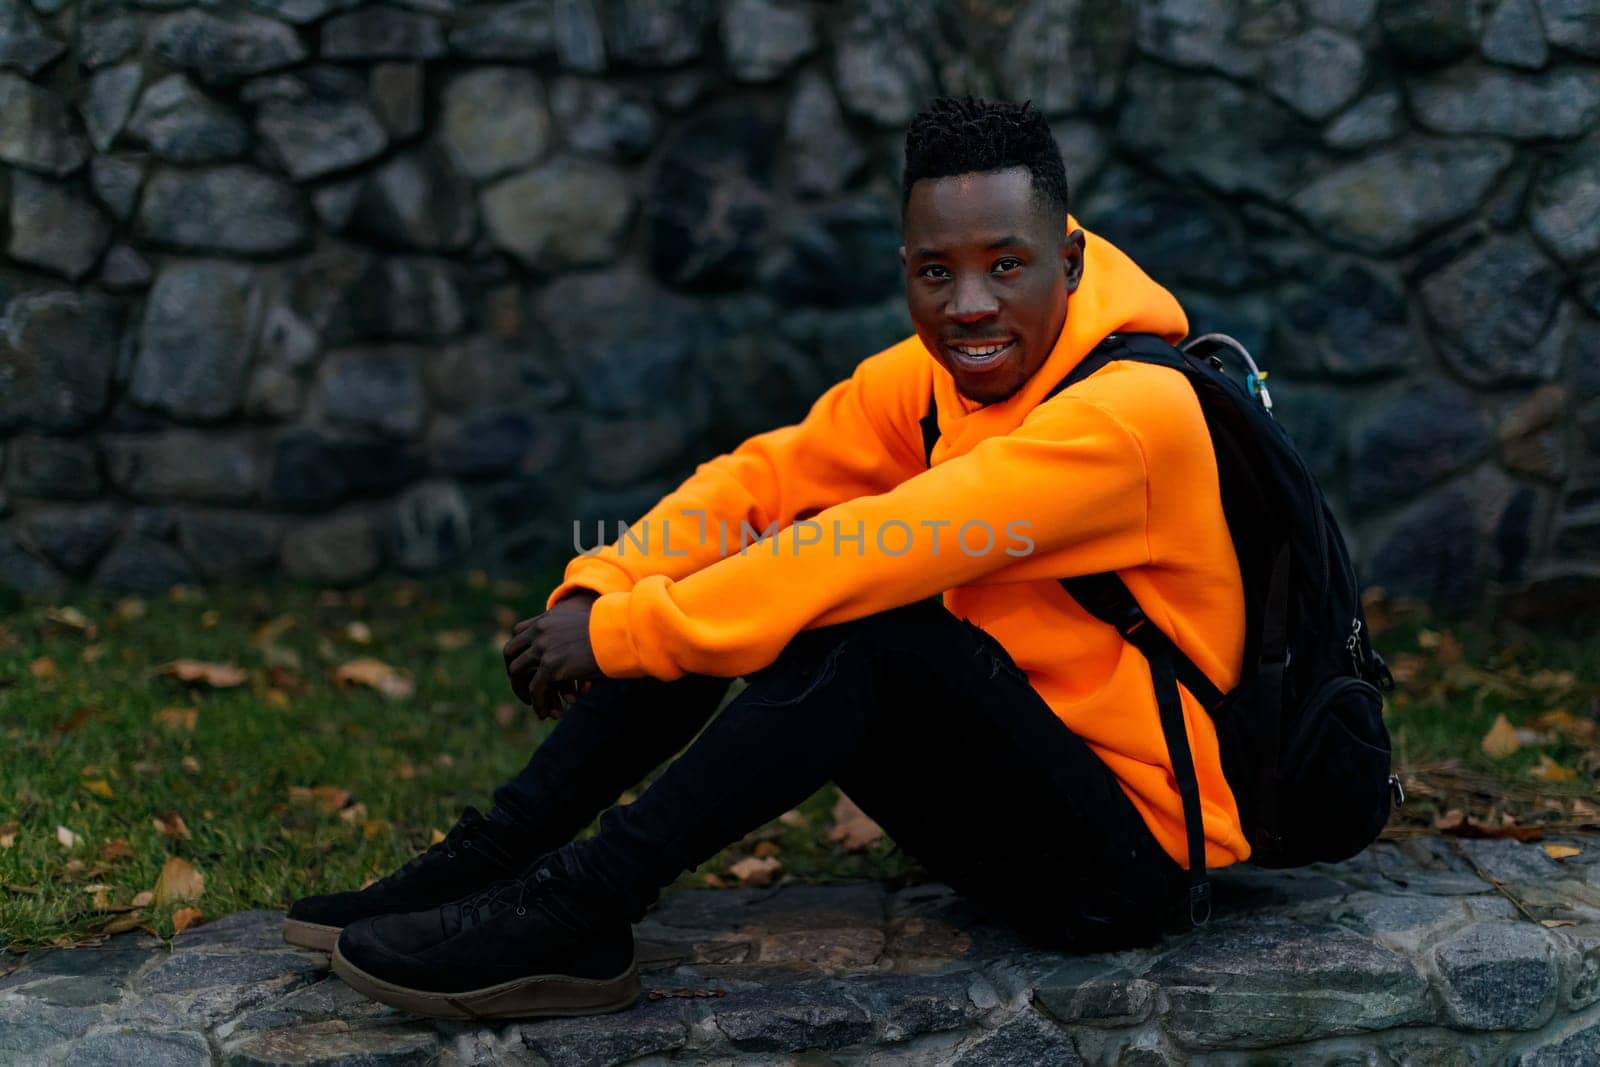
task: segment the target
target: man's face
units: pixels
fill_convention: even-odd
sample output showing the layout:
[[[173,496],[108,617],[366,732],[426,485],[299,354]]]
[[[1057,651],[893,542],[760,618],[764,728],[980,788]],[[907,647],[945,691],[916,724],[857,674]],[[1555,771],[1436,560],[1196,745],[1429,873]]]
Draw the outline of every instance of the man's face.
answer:
[[[908,307],[918,335],[934,358],[951,373],[962,395],[985,404],[1001,402],[1016,393],[1050,355],[1066,318],[1069,298],[1082,276],[1083,231],[1065,235],[1065,219],[1038,202],[1028,170],[1020,166],[998,171],[919,180],[913,185],[904,216],[904,244],[900,252],[905,271]]]

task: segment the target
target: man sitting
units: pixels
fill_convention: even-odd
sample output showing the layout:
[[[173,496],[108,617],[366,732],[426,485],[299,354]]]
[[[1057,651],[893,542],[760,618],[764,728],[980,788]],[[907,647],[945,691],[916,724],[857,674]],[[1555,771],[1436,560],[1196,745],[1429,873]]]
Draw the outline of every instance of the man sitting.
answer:
[[[705,464],[634,525],[642,534],[572,560],[542,615],[519,624],[504,653],[515,693],[542,711],[558,710],[563,688],[577,691],[557,726],[483,817],[470,808],[444,841],[364,891],[297,900],[286,923],[289,941],[335,949],[335,971],[367,995],[426,1015],[487,1018],[608,1011],[631,1004],[638,990],[630,925],[677,876],[834,781],[932,874],[1045,944],[1095,950],[1154,941],[1175,911],[1184,887],[1185,823],[1145,659],[1114,630],[1081,610],[1057,579],[1115,570],[1158,626],[1221,688],[1236,684],[1244,642],[1243,588],[1219,497],[1216,461],[1197,399],[1181,373],[1144,363],[1114,362],[1046,401],[1050,389],[1108,334],[1145,331],[1178,342],[1188,327],[1178,302],[1125,255],[1071,218],[1063,160],[1044,120],[1030,105],[938,99],[907,130],[901,255],[915,336],[863,360],[850,377],[825,391],[802,422],[760,434]],[[1200,791],[1207,865],[1224,866],[1249,856],[1210,718],[1187,691],[1182,704]],[[619,794],[683,749],[635,803],[614,807]],[[929,462],[921,422],[933,397],[938,434]],[[749,684],[715,717],[733,677]],[[595,837],[572,838],[603,811]]]

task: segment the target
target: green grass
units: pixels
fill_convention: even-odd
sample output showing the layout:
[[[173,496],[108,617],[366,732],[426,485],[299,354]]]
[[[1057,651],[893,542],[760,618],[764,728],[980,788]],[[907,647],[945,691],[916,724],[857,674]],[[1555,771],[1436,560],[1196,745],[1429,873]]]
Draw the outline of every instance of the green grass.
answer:
[[[293,588],[199,592],[144,600],[141,618],[107,600],[73,602],[93,626],[92,634],[61,620],[60,605],[29,605],[0,616],[0,840],[15,835],[0,853],[0,945],[14,950],[89,937],[111,924],[141,923],[167,936],[175,906],[147,906],[132,914],[98,911],[91,886],[106,886],[101,903],[125,906],[142,890],[152,890],[168,856],[184,858],[206,877],[199,908],[210,918],[247,908],[284,906],[301,894],[359,887],[427,846],[434,830],[448,830],[466,804],[487,808],[493,787],[514,774],[549,728],[510,696],[499,649],[512,619],[537,612],[552,584],[490,583],[479,578],[387,585],[344,595]],[[773,822],[683,879],[698,885],[765,840],[776,846],[787,876],[804,879],[902,876],[911,864],[885,842],[854,855],[826,840],[835,794],[830,788],[804,803],[802,821]],[[402,701],[333,683],[334,668],[361,656],[377,657],[412,676],[416,693]],[[247,684],[227,689],[196,688],[156,673],[160,665],[180,658],[239,665],[250,673]],[[172,707],[196,709],[193,733],[156,724],[159,711]],[[153,822],[173,811],[183,816],[190,838],[164,836]],[[335,802],[348,790],[339,812],[291,796],[291,789],[318,789]],[[274,619],[287,628],[267,648],[256,637]],[[60,826],[82,839],[70,849],[57,840]],[[370,643],[358,642],[353,622],[370,628]],[[39,678],[32,666],[43,658],[55,667]],[[441,648],[441,632],[465,644]]]
[[[459,576],[333,595],[302,589],[194,591],[139,601],[140,612],[107,599],[58,604],[29,604],[0,613],[0,846],[0,927],[0,945],[14,950],[83,940],[130,923],[170,935],[174,904],[116,912],[153,887],[168,856],[187,861],[206,877],[198,907],[210,918],[247,908],[285,906],[298,895],[360,886],[426,847],[434,831],[448,829],[467,803],[486,808],[492,787],[514,774],[550,727],[512,701],[498,651],[512,619],[536,612],[552,582],[516,584]],[[1410,666],[1412,680],[1389,703],[1391,734],[1416,798],[1396,818],[1422,828],[1451,806],[1482,815],[1497,804],[1526,823],[1568,817],[1571,797],[1594,797],[1600,757],[1595,741],[1556,736],[1497,761],[1480,752],[1479,741],[1500,713],[1523,727],[1554,707],[1591,720],[1600,712],[1600,652],[1590,634],[1506,644],[1469,631],[1452,635],[1417,610],[1401,610],[1377,642],[1392,664]],[[915,865],[885,841],[853,854],[827,839],[836,792],[828,788],[801,805],[800,816],[765,826],[682,880],[695,886],[757,850],[775,850],[787,877],[808,880],[917,877]],[[400,701],[333,682],[335,667],[367,655],[404,670],[417,683],[414,694]],[[194,687],[157,673],[175,658],[235,664],[250,676],[236,689]],[[1541,751],[1578,774],[1572,781],[1549,783],[1529,777]],[[159,724],[160,711],[194,708],[194,731]],[[192,836],[165,836],[153,822],[176,811]],[[293,797],[320,788],[336,810]],[[58,841],[58,826],[82,839],[71,848]]]

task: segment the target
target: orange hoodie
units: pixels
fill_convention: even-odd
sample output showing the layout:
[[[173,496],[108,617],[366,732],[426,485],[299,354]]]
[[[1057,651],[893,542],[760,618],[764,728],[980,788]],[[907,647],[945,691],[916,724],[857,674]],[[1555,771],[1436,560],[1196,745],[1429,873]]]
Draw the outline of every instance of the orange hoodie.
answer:
[[[596,591],[589,629],[597,662],[606,676],[672,679],[693,672],[734,678],[766,666],[802,629],[844,622],[942,593],[945,606],[998,638],[1054,712],[1107,764],[1168,854],[1187,866],[1181,803],[1159,722],[1148,665],[1140,652],[1076,605],[1056,581],[1063,576],[1118,570],[1151,619],[1224,691],[1237,683],[1245,638],[1242,583],[1220,502],[1214,455],[1197,400],[1183,376],[1167,368],[1116,361],[1043,404],[1040,399],[1099,341],[1112,332],[1150,332],[1176,343],[1187,333],[1187,319],[1175,299],[1110,242],[1086,233],[1085,267],[1059,339],[1042,367],[1009,400],[985,406],[964,397],[915,335],[862,361],[851,376],[825,391],[802,422],[753,436],[730,453],[708,460],[613,543],[570,562],[547,607],[578,587]],[[1207,865],[1224,866],[1249,856],[1234,800],[1221,770],[1215,729],[1206,711],[1184,690],[1182,697],[1204,814]],[[932,387],[941,437],[926,468],[920,428]],[[778,535],[749,544],[775,523]]]

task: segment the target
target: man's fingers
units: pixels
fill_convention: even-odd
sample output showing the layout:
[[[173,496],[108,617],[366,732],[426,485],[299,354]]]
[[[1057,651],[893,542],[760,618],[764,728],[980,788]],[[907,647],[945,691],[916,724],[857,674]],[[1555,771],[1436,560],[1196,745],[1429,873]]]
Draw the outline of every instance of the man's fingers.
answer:
[[[541,718],[559,717],[560,708],[558,699],[555,708],[551,708],[551,695],[552,674],[548,667],[542,664],[534,674],[530,688],[530,704]]]
[[[520,635],[532,625],[537,616],[534,616],[517,621],[512,628],[513,635]]]

